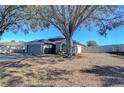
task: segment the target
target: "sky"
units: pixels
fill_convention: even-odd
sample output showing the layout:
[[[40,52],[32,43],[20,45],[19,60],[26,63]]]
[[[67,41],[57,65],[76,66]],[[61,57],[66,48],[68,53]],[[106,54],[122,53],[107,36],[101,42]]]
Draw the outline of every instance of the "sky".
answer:
[[[90,31],[90,32],[82,28],[81,30],[77,30],[74,34],[73,39],[78,41],[83,44],[87,44],[85,43],[91,40],[95,40],[99,45],[103,45],[118,44],[124,44],[124,26],[117,28],[110,31],[108,33],[106,37],[101,36],[95,31]],[[2,37],[0,42],[8,42],[12,40],[14,40],[18,42],[19,41],[24,41],[26,42],[34,40],[45,39],[51,38],[55,37],[62,36],[62,35],[58,30],[53,27],[48,28],[50,29],[46,29],[42,31],[33,32],[31,31],[30,30],[28,34],[24,34],[22,31],[18,31],[18,33],[14,34],[16,33],[14,33],[10,30],[4,33]]]

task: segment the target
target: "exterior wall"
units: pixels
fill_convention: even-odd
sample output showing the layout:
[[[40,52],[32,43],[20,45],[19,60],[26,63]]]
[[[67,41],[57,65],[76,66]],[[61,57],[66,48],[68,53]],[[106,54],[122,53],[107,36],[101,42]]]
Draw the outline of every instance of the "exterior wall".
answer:
[[[77,54],[83,53],[82,52],[82,46],[81,45],[77,45]]]
[[[30,44],[32,45],[27,45],[26,49],[28,49],[26,51],[28,54],[35,55],[43,54],[43,49],[42,51],[43,47],[42,49],[42,44]]]
[[[25,43],[25,53],[27,53],[27,45]]]
[[[62,51],[63,51],[62,46],[64,44],[66,44],[65,39],[64,41],[57,43],[56,44],[56,53]],[[82,53],[82,46],[74,43],[74,54],[77,54]]]
[[[56,46],[56,53],[60,52],[61,50],[61,43],[57,43],[55,44]]]

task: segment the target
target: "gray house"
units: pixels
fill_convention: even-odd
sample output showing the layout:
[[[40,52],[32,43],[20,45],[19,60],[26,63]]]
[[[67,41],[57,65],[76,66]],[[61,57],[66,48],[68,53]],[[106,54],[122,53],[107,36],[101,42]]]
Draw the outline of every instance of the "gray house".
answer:
[[[28,42],[25,44],[25,52],[29,54],[34,55],[46,54],[50,54],[55,53],[55,45],[53,43],[46,40],[38,40],[34,41]]]
[[[66,46],[66,42],[64,38],[60,37],[56,38],[52,38],[47,40],[38,40],[27,42],[25,45],[25,52],[32,55],[48,54],[55,54],[61,51],[65,52]],[[74,54],[78,54],[82,52],[82,49],[83,45],[78,42],[74,41],[73,40],[74,45],[73,49],[74,47]]]

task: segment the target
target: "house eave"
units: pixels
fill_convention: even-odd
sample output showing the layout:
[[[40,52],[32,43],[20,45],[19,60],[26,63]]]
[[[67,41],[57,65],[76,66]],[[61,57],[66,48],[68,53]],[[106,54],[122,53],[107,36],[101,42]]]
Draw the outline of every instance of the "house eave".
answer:
[[[25,45],[29,45],[38,44],[55,44],[51,42],[28,42],[26,43],[25,44]]]

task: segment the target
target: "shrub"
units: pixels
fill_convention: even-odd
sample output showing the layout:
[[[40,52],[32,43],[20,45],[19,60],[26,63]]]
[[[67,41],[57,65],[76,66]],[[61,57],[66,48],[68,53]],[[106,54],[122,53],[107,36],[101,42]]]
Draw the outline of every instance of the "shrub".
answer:
[[[117,49],[114,47],[112,47],[112,52],[115,53],[117,52]]]
[[[61,51],[57,53],[57,55],[64,56],[65,54],[65,53]]]

